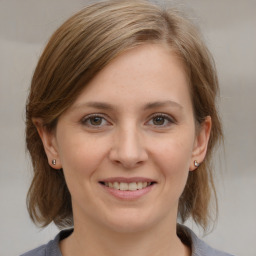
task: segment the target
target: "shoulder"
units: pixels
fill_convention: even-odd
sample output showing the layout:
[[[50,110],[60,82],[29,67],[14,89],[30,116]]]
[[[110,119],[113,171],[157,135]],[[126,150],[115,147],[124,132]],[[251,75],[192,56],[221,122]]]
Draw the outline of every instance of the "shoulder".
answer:
[[[48,255],[46,253],[46,249],[47,245],[43,245],[39,247],[32,250],[21,255],[19,256],[44,256]]]
[[[192,250],[192,256],[206,256],[204,255],[211,256],[235,256],[215,249],[213,248],[197,237],[195,233],[187,227],[182,225],[178,225],[177,232],[178,235],[183,242],[185,241],[186,244],[189,244]]]
[[[62,255],[59,248],[59,241],[69,236],[73,231],[74,230],[62,230],[54,239],[54,240],[49,241],[47,244],[43,245],[40,246],[36,248],[21,255],[19,256],[62,256]]]

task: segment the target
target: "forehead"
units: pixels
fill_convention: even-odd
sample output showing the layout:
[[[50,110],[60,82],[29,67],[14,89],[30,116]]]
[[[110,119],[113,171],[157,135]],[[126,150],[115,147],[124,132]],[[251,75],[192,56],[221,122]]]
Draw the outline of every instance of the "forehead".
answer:
[[[85,100],[102,101],[112,101],[113,104],[118,102],[122,103],[123,99],[138,103],[162,100],[190,101],[189,90],[189,85],[185,68],[182,62],[175,53],[164,45],[154,44],[147,44],[128,50],[114,59],[93,78],[86,86],[73,105],[78,105],[83,104]]]

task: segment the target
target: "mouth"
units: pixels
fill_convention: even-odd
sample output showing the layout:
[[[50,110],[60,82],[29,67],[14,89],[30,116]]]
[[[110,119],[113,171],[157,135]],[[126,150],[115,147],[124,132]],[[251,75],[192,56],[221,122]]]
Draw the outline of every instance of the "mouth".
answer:
[[[150,193],[157,182],[151,179],[142,177],[133,177],[129,178],[121,177],[112,177],[114,178],[103,179],[105,180],[100,180],[99,183],[102,187],[106,191],[111,195],[120,200],[136,200],[140,198],[149,193]]]
[[[124,191],[132,191],[141,190],[154,185],[157,182],[152,181],[148,182],[147,181],[129,182],[125,182],[111,181],[113,182],[107,181],[100,181],[99,183],[104,186],[117,190]]]

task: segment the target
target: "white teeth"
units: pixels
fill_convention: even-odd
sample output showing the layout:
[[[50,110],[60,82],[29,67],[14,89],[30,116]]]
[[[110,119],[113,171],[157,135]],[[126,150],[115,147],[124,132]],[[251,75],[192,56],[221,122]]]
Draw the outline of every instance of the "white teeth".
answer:
[[[137,185],[137,189],[142,189],[143,187],[143,186],[142,182],[138,182]]]
[[[129,183],[129,190],[134,191],[135,189],[136,191],[138,187],[136,183],[134,181],[133,183]]]
[[[150,183],[152,182],[130,182],[132,183],[119,182],[121,183],[117,182],[112,183],[110,182],[105,182],[104,185],[108,187],[124,191],[130,190],[128,191],[133,191],[142,189],[152,184]]]
[[[118,182],[114,182],[113,184],[113,188],[118,189],[119,189],[119,183]]]
[[[128,190],[129,189],[129,185],[130,184],[126,183],[121,182],[119,188],[121,190]]]

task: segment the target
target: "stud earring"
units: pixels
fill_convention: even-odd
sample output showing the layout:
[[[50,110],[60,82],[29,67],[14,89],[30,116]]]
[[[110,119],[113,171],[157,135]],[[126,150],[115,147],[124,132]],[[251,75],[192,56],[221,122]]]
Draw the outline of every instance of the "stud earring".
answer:
[[[53,159],[52,162],[53,165],[56,165],[56,159]]]
[[[194,166],[197,167],[199,167],[200,164],[197,162],[197,160],[194,161]]]

